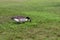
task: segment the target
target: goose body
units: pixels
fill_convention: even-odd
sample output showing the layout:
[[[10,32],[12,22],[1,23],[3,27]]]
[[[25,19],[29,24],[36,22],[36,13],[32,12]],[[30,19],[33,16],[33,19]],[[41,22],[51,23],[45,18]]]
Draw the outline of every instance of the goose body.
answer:
[[[21,23],[29,21],[31,22],[31,19],[28,17],[19,16],[16,16],[11,18],[12,19],[16,22],[20,22]]]
[[[24,18],[18,19],[15,18],[14,20],[17,22],[22,22],[27,21],[29,20]]]

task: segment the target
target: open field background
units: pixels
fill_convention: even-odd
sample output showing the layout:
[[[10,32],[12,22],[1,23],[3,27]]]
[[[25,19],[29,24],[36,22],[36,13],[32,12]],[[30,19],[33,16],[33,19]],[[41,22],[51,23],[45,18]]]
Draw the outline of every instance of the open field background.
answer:
[[[0,0],[0,40],[60,40],[60,0]],[[19,15],[27,16],[31,17],[32,21],[31,23],[27,22],[24,24],[15,24],[14,21],[13,22],[10,18],[13,16],[18,16],[16,15],[21,16]]]

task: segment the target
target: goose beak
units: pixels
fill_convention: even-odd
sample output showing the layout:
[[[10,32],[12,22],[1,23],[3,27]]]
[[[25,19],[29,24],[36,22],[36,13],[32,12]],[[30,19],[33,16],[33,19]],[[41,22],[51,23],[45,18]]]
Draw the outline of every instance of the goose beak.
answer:
[[[31,19],[29,19],[29,22],[31,22]]]

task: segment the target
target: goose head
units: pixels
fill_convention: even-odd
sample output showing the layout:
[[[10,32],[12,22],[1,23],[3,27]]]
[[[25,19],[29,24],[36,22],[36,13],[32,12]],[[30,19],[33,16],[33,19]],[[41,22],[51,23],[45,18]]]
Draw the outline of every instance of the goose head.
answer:
[[[31,22],[31,18],[30,17],[26,17],[27,21]]]

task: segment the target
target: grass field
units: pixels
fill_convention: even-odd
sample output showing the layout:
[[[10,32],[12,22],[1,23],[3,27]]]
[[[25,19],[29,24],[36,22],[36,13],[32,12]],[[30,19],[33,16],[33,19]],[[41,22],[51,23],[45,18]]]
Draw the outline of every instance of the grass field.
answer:
[[[60,40],[60,0],[0,0],[0,40]],[[13,16],[18,16],[16,15],[21,16],[22,15],[23,16],[27,16],[31,17],[32,21],[31,23],[29,22],[27,22],[23,24],[15,24],[13,20],[9,19]]]

